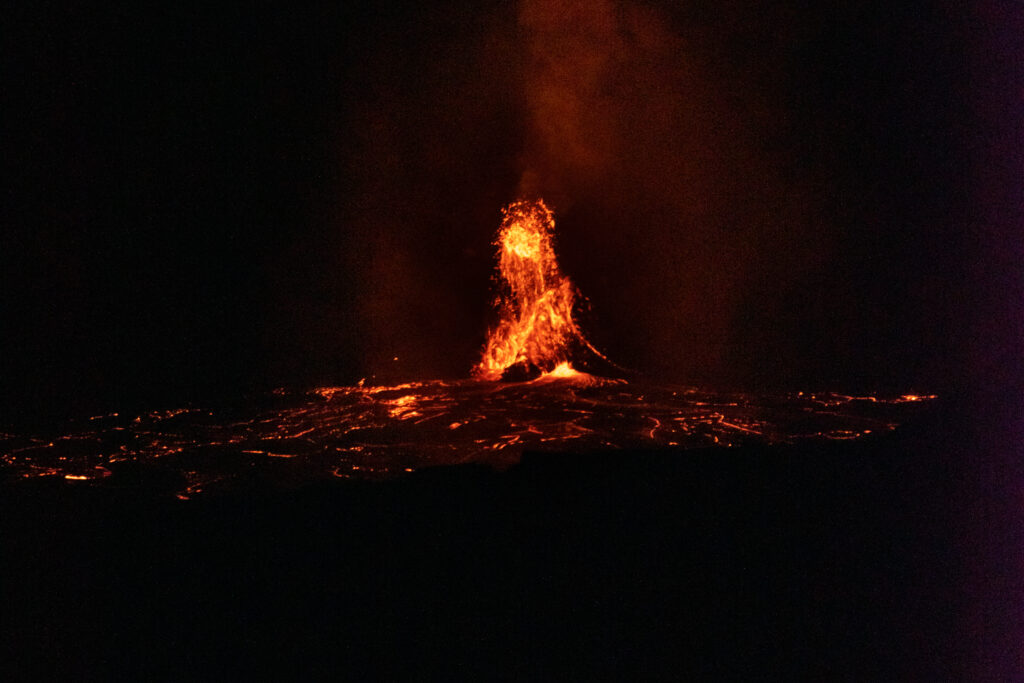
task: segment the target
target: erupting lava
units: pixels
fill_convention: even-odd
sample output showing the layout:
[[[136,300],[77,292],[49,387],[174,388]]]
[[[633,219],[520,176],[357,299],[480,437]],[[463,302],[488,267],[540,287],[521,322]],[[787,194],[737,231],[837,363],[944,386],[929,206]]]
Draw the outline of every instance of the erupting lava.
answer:
[[[502,290],[496,302],[501,320],[490,332],[480,361],[473,371],[478,378],[492,380],[500,379],[509,369],[518,368],[524,375],[557,373],[558,377],[569,377],[577,374],[569,362],[573,349],[587,349],[606,360],[584,337],[573,317],[576,290],[569,279],[560,271],[552,244],[554,225],[554,216],[543,200],[516,201],[503,209],[504,217],[496,239]]]
[[[0,430],[0,485],[14,478],[56,477],[85,486],[106,485],[119,492],[143,482],[156,482],[158,496],[165,482],[175,483],[177,498],[251,485],[320,481],[325,476],[364,479],[398,475],[433,466],[478,463],[501,467],[514,465],[526,450],[583,453],[606,449],[699,448],[785,443],[801,440],[848,440],[893,430],[910,411],[935,396],[907,395],[891,399],[830,393],[770,395],[726,394],[622,378],[601,377],[579,371],[599,368],[608,376],[622,370],[588,343],[572,316],[577,290],[560,270],[553,251],[554,218],[546,205],[540,201],[518,201],[506,207],[497,239],[501,290],[496,303],[501,320],[490,332],[473,379],[339,387],[323,387],[306,392],[279,389],[258,404],[267,408],[216,413],[202,408],[156,410],[134,417],[116,412],[71,423],[62,433],[20,434]],[[139,467],[153,467],[154,476],[140,476]]]
[[[910,410],[935,396],[907,395],[893,399],[826,394],[751,395],[719,393],[592,375],[572,367],[574,361],[587,371],[599,366],[611,376],[618,367],[587,342],[572,315],[577,291],[558,266],[553,249],[554,218],[546,205],[539,200],[514,202],[507,207],[496,241],[502,287],[497,302],[500,321],[490,332],[473,379],[339,387],[323,387],[307,392],[276,389],[264,410],[229,412],[212,420],[215,412],[199,408],[156,410],[135,417],[114,413],[89,417],[58,434],[14,434],[0,430],[0,484],[12,478],[59,477],[80,486],[108,485],[119,492],[142,481],[175,482],[178,499],[255,483],[318,481],[324,476],[364,479],[397,475],[432,466],[477,463],[501,467],[514,465],[525,450],[583,453],[606,449],[701,448],[783,443],[809,439],[848,440],[894,429]],[[151,467],[158,476],[140,476],[138,467]],[[498,379],[529,380],[494,383]]]

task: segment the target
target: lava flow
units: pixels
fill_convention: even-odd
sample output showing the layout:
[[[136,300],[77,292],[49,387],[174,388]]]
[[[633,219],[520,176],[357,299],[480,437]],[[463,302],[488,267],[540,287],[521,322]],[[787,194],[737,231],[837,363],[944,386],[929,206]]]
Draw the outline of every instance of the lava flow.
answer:
[[[394,386],[323,387],[310,391],[277,390],[254,404],[217,413],[202,406],[153,411],[133,417],[118,413],[96,416],[50,433],[34,434],[0,431],[0,482],[44,477],[61,478],[74,485],[124,487],[145,479],[184,499],[205,492],[236,489],[256,480],[262,485],[289,486],[331,477],[363,479],[405,474],[425,467],[474,463],[503,467],[514,465],[525,451],[541,452],[700,448],[853,439],[889,432],[932,396],[908,395],[890,399],[829,393],[759,395],[717,392],[653,383],[636,378],[628,382],[594,376],[573,367],[593,368],[595,358],[610,368],[615,366],[586,340],[572,314],[578,293],[559,267],[553,249],[554,217],[543,201],[518,201],[506,207],[497,239],[501,291],[497,303],[500,321],[490,332],[473,379],[405,383]],[[148,479],[139,473],[153,470]]]
[[[480,379],[496,380],[509,375],[523,377],[548,374],[565,378],[578,374],[571,364],[572,351],[586,349],[607,361],[585,338],[573,317],[576,289],[560,269],[553,248],[554,217],[551,211],[542,200],[516,201],[503,209],[504,217],[495,242],[498,249],[498,264],[502,290],[496,302],[501,320],[490,332],[480,361],[473,372]]]

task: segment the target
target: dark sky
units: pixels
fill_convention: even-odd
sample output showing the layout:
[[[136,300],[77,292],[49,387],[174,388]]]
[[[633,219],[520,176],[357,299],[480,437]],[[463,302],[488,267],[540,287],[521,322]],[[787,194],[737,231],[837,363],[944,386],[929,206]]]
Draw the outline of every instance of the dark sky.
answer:
[[[1022,45],[1024,6],[1010,0],[878,2],[663,2],[522,0],[516,2],[259,4],[242,10],[177,4],[156,12],[129,4],[23,3],[4,20],[4,184],[0,369],[8,415],[75,413],[119,406],[198,400],[279,386],[467,375],[483,340],[492,294],[492,239],[503,205],[523,194],[545,196],[556,212],[561,263],[591,303],[585,320],[592,340],[621,364],[664,380],[741,386],[829,388],[852,391],[940,391],[1017,372],[1021,326],[1021,215]]]

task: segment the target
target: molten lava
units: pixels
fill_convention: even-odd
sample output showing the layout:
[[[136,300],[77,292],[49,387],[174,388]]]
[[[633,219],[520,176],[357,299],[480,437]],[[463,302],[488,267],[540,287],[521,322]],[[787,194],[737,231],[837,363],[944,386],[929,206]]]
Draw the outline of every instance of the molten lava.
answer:
[[[95,416],[56,433],[18,434],[0,431],[0,485],[12,478],[61,477],[72,486],[108,486],[119,491],[140,480],[139,467],[152,467],[156,477],[142,476],[141,481],[176,481],[179,500],[254,483],[320,481],[325,476],[365,479],[405,474],[422,468],[472,463],[503,467],[514,465],[526,450],[584,453],[610,449],[699,448],[785,443],[804,440],[848,440],[888,431],[933,397],[911,394],[892,399],[830,393],[774,395],[728,394],[600,376],[576,369],[618,368],[586,340],[573,317],[576,289],[558,267],[552,244],[555,220],[541,200],[516,202],[507,207],[496,241],[502,288],[497,301],[500,322],[490,332],[473,380],[415,382],[384,386],[363,382],[347,387],[323,387],[306,392],[277,389],[256,410],[240,409],[215,418],[215,412],[197,408],[154,410],[135,417],[117,412]],[[529,381],[492,382],[503,378]]]
[[[59,477],[73,486],[106,486],[119,491],[140,481],[178,481],[177,498],[182,499],[241,486],[320,481],[325,476],[365,479],[405,474],[422,468],[472,463],[503,467],[514,465],[526,450],[583,453],[616,449],[682,449],[786,443],[807,440],[848,440],[889,431],[935,396],[910,394],[890,399],[829,393],[766,395],[717,393],[688,387],[653,384],[635,376],[629,382],[579,371],[574,365],[612,375],[617,367],[586,340],[572,315],[577,292],[557,264],[552,245],[554,222],[551,211],[540,200],[515,202],[507,207],[496,241],[502,288],[497,301],[500,322],[490,332],[473,380],[411,382],[385,387],[360,380],[356,386],[319,388],[303,393],[280,388],[251,407],[222,414],[196,407],[151,411],[134,417],[116,412],[73,423],[60,432],[35,434],[0,432],[0,484],[15,478]],[[492,382],[503,378],[529,381]]]
[[[569,362],[575,349],[587,349],[604,359],[584,337],[573,317],[576,290],[569,279],[560,271],[553,247],[554,218],[552,213],[542,200],[514,202],[503,209],[504,217],[495,242],[498,252],[498,265],[502,288],[496,303],[501,320],[490,332],[480,361],[473,372],[480,379],[498,380],[513,368],[525,375],[556,373],[563,378],[576,373]]]

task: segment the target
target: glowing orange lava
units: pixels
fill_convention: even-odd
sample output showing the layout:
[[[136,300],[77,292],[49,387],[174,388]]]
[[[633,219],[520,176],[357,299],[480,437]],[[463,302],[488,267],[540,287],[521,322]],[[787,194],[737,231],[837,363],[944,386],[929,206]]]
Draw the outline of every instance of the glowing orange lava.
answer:
[[[576,373],[569,362],[573,346],[586,347],[604,359],[586,340],[573,317],[576,290],[569,279],[560,271],[553,247],[554,218],[552,213],[542,200],[514,202],[503,209],[504,217],[495,242],[498,249],[498,265],[502,283],[502,291],[496,303],[501,318],[497,326],[490,330],[481,360],[472,372],[480,379],[498,380],[510,367],[519,366],[528,373],[557,373],[557,377],[569,377]]]

